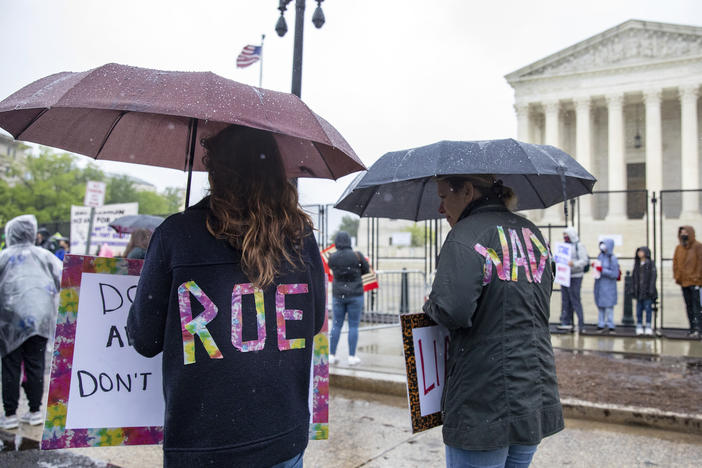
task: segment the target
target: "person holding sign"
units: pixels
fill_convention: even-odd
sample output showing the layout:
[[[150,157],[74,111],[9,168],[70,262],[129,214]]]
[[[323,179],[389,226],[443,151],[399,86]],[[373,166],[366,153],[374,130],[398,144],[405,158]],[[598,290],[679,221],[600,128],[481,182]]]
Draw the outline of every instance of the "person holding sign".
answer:
[[[50,251],[34,245],[37,234],[37,221],[34,215],[22,215],[10,220],[5,228],[7,247],[0,254],[0,354],[2,358],[2,394],[5,416],[0,427],[7,429],[17,428],[20,421],[35,425],[42,424],[41,407],[44,383],[45,351],[54,323],[62,266],[61,261]],[[23,386],[29,402],[29,412],[18,420],[16,413],[18,406],[21,369],[23,363],[27,379]]]
[[[578,329],[579,333],[584,333],[584,328],[583,309],[581,301],[581,290],[584,273],[589,269],[589,258],[585,246],[579,239],[577,231],[572,227],[568,227],[563,233],[564,242],[570,246],[570,254],[567,260],[567,264],[569,268],[569,285],[561,285],[561,303],[562,307],[561,312],[560,323],[558,329],[573,331],[575,325],[574,312],[578,320]]]
[[[595,303],[598,308],[598,330],[603,333],[606,332],[611,333],[615,333],[614,312],[614,307],[617,303],[617,282],[621,274],[617,257],[613,252],[614,248],[614,239],[606,238],[601,241],[599,245],[600,252],[598,256],[598,265],[596,269],[599,275],[595,280],[594,287],[594,293]]]
[[[202,160],[209,173],[210,194],[194,206],[166,219],[152,234],[127,327],[134,347],[142,355],[153,356],[163,351],[163,380],[165,400],[164,463],[166,467],[302,466],[302,457],[308,441],[309,415],[308,403],[313,337],[322,329],[325,317],[325,281],[322,263],[309,216],[300,208],[296,189],[287,179],[277,144],[270,133],[246,127],[230,126],[203,142],[207,153]]]
[[[436,274],[424,312],[450,331],[449,356],[441,406],[447,466],[528,466],[541,440],[563,429],[564,423],[549,332],[549,307],[553,276],[550,256],[545,238],[534,224],[509,210],[517,204],[513,191],[491,176],[448,176],[438,179],[439,212],[445,214],[451,229],[441,250]]]

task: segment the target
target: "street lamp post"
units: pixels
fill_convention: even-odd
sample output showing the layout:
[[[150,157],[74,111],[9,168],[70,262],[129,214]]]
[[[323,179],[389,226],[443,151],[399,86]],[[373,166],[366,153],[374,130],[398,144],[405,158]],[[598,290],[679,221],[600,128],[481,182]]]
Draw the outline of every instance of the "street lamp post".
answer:
[[[293,59],[292,82],[291,93],[301,98],[302,59],[303,57],[303,42],[304,22],[305,0],[295,0],[295,30]],[[282,37],[286,34],[288,30],[284,15],[288,5],[293,0],[279,0],[279,4],[280,16],[276,25],[275,29],[278,35]],[[312,18],[312,21],[316,28],[321,28],[325,22],[325,18],[320,4],[325,0],[314,0],[318,2]]]

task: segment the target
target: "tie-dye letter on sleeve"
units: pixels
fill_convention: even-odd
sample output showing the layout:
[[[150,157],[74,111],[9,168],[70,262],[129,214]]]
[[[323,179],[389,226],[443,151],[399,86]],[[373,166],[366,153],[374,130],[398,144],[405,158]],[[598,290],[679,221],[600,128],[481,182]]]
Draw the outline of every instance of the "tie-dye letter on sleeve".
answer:
[[[194,338],[195,334],[199,337],[211,359],[222,359],[222,355],[206,326],[210,322],[216,317],[218,310],[216,306],[194,281],[189,281],[180,285],[178,289],[179,306],[183,341],[184,359],[184,364],[196,363]],[[205,309],[203,311],[193,320],[190,298],[191,293]]]
[[[231,340],[233,345],[242,352],[257,351],[264,349],[266,336],[265,320],[264,297],[262,290],[254,287],[250,282],[245,284],[236,284],[233,290],[232,299],[231,332]],[[244,342],[242,336],[243,323],[242,296],[253,294],[255,303],[257,324],[257,339]]]
[[[530,266],[533,278],[536,283],[541,283],[542,276],[545,268],[546,262],[549,256],[547,248],[541,243],[536,235],[528,228],[522,228],[522,232],[527,251]],[[535,245],[539,251],[540,255],[538,266],[537,267],[533,245]]]
[[[276,313],[278,341],[278,347],[281,351],[293,349],[300,349],[305,348],[306,343],[304,338],[291,339],[291,340],[286,339],[286,320],[302,320],[304,311],[296,309],[285,309],[285,294],[302,294],[308,292],[308,286],[305,282],[299,284],[282,284],[277,287],[276,296]]]

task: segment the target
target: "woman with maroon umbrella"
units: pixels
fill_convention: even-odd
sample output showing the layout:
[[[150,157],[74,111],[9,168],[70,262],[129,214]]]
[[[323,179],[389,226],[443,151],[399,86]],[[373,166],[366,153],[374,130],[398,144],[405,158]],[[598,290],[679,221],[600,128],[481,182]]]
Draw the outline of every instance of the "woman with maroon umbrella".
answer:
[[[308,398],[313,337],[321,330],[325,317],[325,277],[310,218],[299,206],[296,188],[288,182],[277,146],[270,133],[232,125],[204,143],[206,151],[204,162],[209,174],[210,195],[184,212],[167,218],[153,233],[128,321],[128,330],[136,351],[148,357],[163,352],[163,380],[166,410],[164,428],[164,466],[263,466],[300,467],[308,438]]]

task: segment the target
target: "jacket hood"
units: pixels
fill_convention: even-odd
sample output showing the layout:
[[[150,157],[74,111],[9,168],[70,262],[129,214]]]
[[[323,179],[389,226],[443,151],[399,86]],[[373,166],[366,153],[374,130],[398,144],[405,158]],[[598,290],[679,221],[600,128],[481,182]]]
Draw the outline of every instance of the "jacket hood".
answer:
[[[348,233],[344,231],[340,231],[335,238],[335,245],[338,250],[343,249],[351,249],[351,238]]]
[[[8,247],[20,244],[27,244],[34,245],[37,232],[37,221],[34,215],[29,214],[16,217],[9,221],[5,228],[6,243]]]
[[[644,246],[637,248],[635,255],[636,258],[638,258],[638,253],[639,251],[643,251],[645,255],[646,258],[651,259],[651,253],[649,248],[645,246]]]
[[[575,228],[571,227],[569,227],[564,230],[564,234],[566,234],[569,238],[571,243],[575,243],[579,242],[579,237],[577,232]]]
[[[609,255],[613,254],[614,244],[614,240],[609,238],[605,238],[600,242],[605,244],[606,251],[605,254]]]
[[[689,239],[688,240],[688,246],[692,244],[696,241],[696,237],[694,228],[692,226],[688,225],[683,225],[685,226],[680,226],[678,230],[678,239],[681,244],[682,244],[681,235],[681,230],[684,229],[688,232]]]

